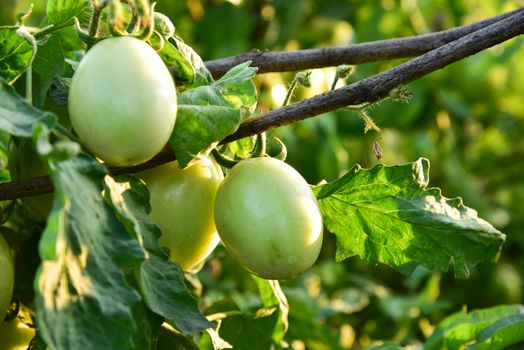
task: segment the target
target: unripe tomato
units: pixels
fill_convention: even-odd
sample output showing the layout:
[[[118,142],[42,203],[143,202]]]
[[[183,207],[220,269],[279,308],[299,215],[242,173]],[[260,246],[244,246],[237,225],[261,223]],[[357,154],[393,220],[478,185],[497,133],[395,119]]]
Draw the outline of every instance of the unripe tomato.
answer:
[[[234,259],[251,272],[263,278],[272,279],[286,279],[294,277],[311,267],[318,257],[322,242],[322,217],[316,198],[306,181],[294,168],[279,160],[266,157],[260,157],[245,160],[234,166],[220,186],[215,201],[215,223],[222,242]]]
[[[9,322],[0,322],[0,350],[25,350],[28,348],[29,344],[35,335],[35,328],[30,327],[22,322],[17,317]]]
[[[0,293],[0,324],[1,324],[10,305],[14,286],[14,260],[10,249],[7,243],[2,235],[0,233],[0,286],[1,284]]]
[[[99,42],[84,56],[73,76],[69,94],[69,107],[70,119],[74,129],[83,143],[94,155],[111,164],[119,166],[129,166],[147,161],[159,152],[167,142],[173,130],[176,117],[177,105],[175,85],[168,69],[155,51],[147,44],[135,38],[129,37],[114,37]]]
[[[220,241],[214,224],[213,205],[217,189],[223,178],[222,172],[216,163],[208,157],[204,159],[184,169],[180,169],[176,161],[165,164],[138,174],[141,179],[145,182],[150,192],[150,200],[152,209],[151,220],[161,229],[160,245],[169,248],[171,259],[181,265],[182,269],[186,271],[190,270],[204,260],[213,250]]]
[[[48,171],[38,155],[30,139],[21,139],[18,143],[18,145],[12,145],[10,150],[9,165],[11,176],[14,180],[18,180],[31,178],[46,175],[48,175]],[[44,194],[35,196],[21,198],[22,203],[26,206],[36,219],[45,221],[52,207],[53,199],[53,194]]]

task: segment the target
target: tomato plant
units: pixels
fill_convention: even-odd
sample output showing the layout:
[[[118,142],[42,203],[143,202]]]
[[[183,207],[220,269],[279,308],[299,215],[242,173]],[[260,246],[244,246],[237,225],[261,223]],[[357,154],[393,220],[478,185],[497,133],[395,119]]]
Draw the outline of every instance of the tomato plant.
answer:
[[[0,312],[12,302],[6,319],[18,319],[0,327],[0,348],[26,324],[37,328],[30,349],[76,350],[235,349],[423,349],[504,348],[524,341],[524,306],[522,302],[522,225],[524,195],[521,166],[523,144],[522,103],[522,45],[505,41],[524,32],[524,9],[516,9],[515,1],[422,2],[258,1],[226,1],[204,0],[184,2],[136,0],[50,0],[30,5],[22,0],[1,7],[0,22],[12,16],[0,29],[0,232],[8,244],[0,244]],[[16,265],[14,288],[11,251]]]
[[[230,254],[243,266],[251,272],[261,277],[271,279],[287,279],[295,277],[311,267],[318,257],[322,243],[322,216],[315,196],[307,183],[297,171],[282,161],[267,157],[258,157],[242,161],[233,167],[219,188],[215,203],[215,218],[218,231],[222,241]]]
[[[153,221],[161,230],[160,245],[169,248],[171,259],[181,265],[184,271],[190,270],[203,261],[213,250],[219,241],[214,222],[213,205],[217,189],[223,178],[222,171],[211,158],[205,158],[181,170],[177,161],[165,164],[138,174],[144,181],[149,189],[151,197],[151,217]]]
[[[12,254],[10,249],[4,237],[0,233],[0,280],[2,284],[2,288],[0,290],[0,320],[3,320],[11,302],[12,295],[14,284],[14,262]]]
[[[20,139],[17,145],[13,144],[11,145],[10,156],[10,162],[9,167],[12,178],[18,180],[31,178],[46,175],[49,173],[46,167],[39,157],[38,154],[34,148],[32,141],[27,139]],[[45,194],[43,195],[25,197],[21,199],[24,204],[34,216],[37,220],[45,220],[50,212],[52,206],[53,198],[53,194]]]
[[[110,164],[123,166],[141,163],[153,157],[165,146],[172,132],[176,118],[177,103],[175,86],[168,69],[153,49],[143,41],[130,37],[117,37],[104,40],[96,44],[82,59],[73,77],[69,93],[69,112],[72,125],[80,139],[92,153]]]

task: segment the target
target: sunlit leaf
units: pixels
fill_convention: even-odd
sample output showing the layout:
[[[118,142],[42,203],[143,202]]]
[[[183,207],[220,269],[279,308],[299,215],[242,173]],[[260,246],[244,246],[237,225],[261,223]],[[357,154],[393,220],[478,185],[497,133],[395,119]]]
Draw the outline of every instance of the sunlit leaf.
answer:
[[[162,49],[158,53],[159,55],[166,64],[167,65],[175,69],[177,74],[176,77],[177,81],[179,80],[185,83],[193,83],[195,76],[195,70],[192,65],[180,51],[178,48],[168,41],[164,45]]]
[[[214,81],[211,74],[205,66],[203,61],[201,57],[194,51],[194,49],[180,39],[176,37],[169,38],[170,43],[175,46],[185,59],[186,62],[190,64],[193,68],[194,72],[194,78],[192,82],[192,87],[196,87],[204,85],[209,85]],[[178,61],[185,66],[188,65],[181,60],[180,60]]]
[[[491,308],[476,310],[469,313],[462,311],[449,316],[438,325],[433,334],[429,337],[424,345],[424,349],[431,350],[445,349],[452,350],[464,349],[464,345],[468,349],[503,349],[520,341],[524,341],[524,305],[502,305]]]
[[[9,26],[11,27],[0,27],[0,78],[5,78],[11,85],[30,65],[36,52],[36,42],[32,36],[22,27]]]
[[[90,0],[48,0],[47,3],[47,11],[48,21],[53,24],[58,25],[65,23],[69,21],[75,17],[85,17],[87,13],[90,8]]]
[[[37,322],[41,333],[49,347],[55,350],[135,349],[133,337],[137,330],[137,324],[134,319],[133,312],[134,305],[140,305],[141,301],[140,294],[126,282],[124,270],[134,267],[142,261],[144,253],[137,240],[129,234],[124,227],[116,218],[111,209],[102,196],[102,182],[106,172],[104,167],[95,160],[86,156],[81,156],[54,164],[51,175],[55,190],[53,207],[40,243],[40,255],[42,262],[35,279],[36,307]]]
[[[421,159],[416,162],[397,166],[389,166],[378,165],[368,170],[355,167],[339,180],[317,187],[316,191],[326,227],[337,236],[337,260],[341,261],[355,255],[359,256],[370,264],[384,263],[404,271],[412,271],[418,264],[431,269],[446,271],[451,265],[457,277],[467,277],[472,266],[483,261],[494,261],[498,258],[505,236],[491,225],[477,216],[477,212],[463,205],[461,198],[444,198],[438,188],[427,188],[429,177],[429,160]]]
[[[161,233],[148,216],[150,212],[149,193],[145,185],[139,179],[129,176],[121,176],[116,183],[111,177],[106,177],[106,186],[111,204],[116,211],[119,218],[131,234],[136,235],[148,253],[146,259],[140,266],[136,273],[137,282],[146,303],[151,310],[164,317],[168,323],[185,333],[192,333],[199,332],[212,326],[199,310],[197,302],[189,292],[184,282],[183,273],[179,266],[170,261],[168,254],[159,246],[158,239]]]
[[[256,103],[256,90],[251,79],[256,74],[256,68],[249,68],[249,61],[233,68],[219,80],[208,86],[201,86],[181,93],[178,98],[178,108],[177,121],[170,142],[177,156],[178,163],[185,167],[194,159],[200,159],[206,156],[219,141],[236,131],[242,121],[247,117],[249,109]]]

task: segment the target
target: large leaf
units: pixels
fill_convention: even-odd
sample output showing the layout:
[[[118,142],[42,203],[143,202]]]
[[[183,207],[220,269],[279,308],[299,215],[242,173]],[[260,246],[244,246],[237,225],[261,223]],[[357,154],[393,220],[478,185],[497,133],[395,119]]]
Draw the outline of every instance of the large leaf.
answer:
[[[52,24],[56,25],[60,25],[68,22],[75,17],[82,18],[86,16],[90,8],[90,0],[47,0],[47,11],[48,21]]]
[[[421,159],[416,162],[397,166],[389,166],[378,165],[367,171],[357,166],[340,179],[334,182],[320,186],[315,189],[326,227],[337,236],[337,260],[340,261],[355,255],[359,256],[370,264],[384,263],[404,271],[412,271],[417,265],[422,265],[430,269],[447,270],[449,266],[453,267],[457,277],[467,277],[471,267],[482,261],[496,261],[506,236],[478,217],[476,211],[464,206],[460,198],[450,199],[443,197],[438,188],[426,188],[429,180],[429,160]]]
[[[137,240],[126,231],[102,196],[102,182],[106,173],[105,168],[95,160],[86,156],[81,156],[54,164],[51,175],[55,190],[53,207],[40,243],[39,251],[42,262],[35,279],[35,299],[37,322],[42,335],[49,347],[55,350],[65,349],[70,350],[135,349],[133,338],[138,329],[133,313],[134,305],[141,305],[140,294],[125,281],[124,270],[134,267],[144,259],[144,253]]]
[[[32,65],[33,71],[33,104],[38,108],[42,108],[44,104],[46,94],[55,78],[63,74],[65,65],[65,59],[64,52],[62,48],[61,40],[59,36],[53,35],[38,43],[38,50]]]
[[[0,77],[4,78],[11,84],[29,67],[36,52],[36,41],[24,28],[11,26],[9,27],[0,27]]]
[[[135,235],[142,242],[148,254],[146,259],[140,266],[137,272],[137,281],[145,301],[149,308],[166,319],[168,323],[185,333],[193,333],[201,331],[212,326],[200,312],[196,301],[189,292],[184,282],[183,273],[178,265],[171,262],[167,253],[159,247],[158,239],[160,235],[159,229],[153,224],[148,216],[150,212],[149,193],[145,185],[136,178],[129,176],[122,176],[117,182],[110,177],[106,178],[106,188],[110,195],[110,201],[118,216],[129,232]]]
[[[208,86],[202,86],[186,91],[179,95],[177,121],[170,142],[177,156],[179,163],[184,167],[194,159],[199,159],[206,156],[209,152],[218,142],[236,131],[241,123],[248,114],[248,110],[256,103],[256,90],[251,80],[257,69],[249,67],[249,61],[233,68],[219,80]]]
[[[36,124],[40,122],[52,127],[56,122],[56,116],[48,112],[43,112],[35,108],[19,95],[14,90],[7,82],[0,77],[0,129],[12,135],[23,137],[30,137]]]
[[[503,305],[491,308],[478,310],[467,313],[463,311],[453,314],[442,321],[437,327],[432,335],[425,343],[424,348],[428,350],[446,349],[450,350],[459,349],[463,349],[467,344],[467,349],[503,349],[510,345],[524,340],[524,305]]]

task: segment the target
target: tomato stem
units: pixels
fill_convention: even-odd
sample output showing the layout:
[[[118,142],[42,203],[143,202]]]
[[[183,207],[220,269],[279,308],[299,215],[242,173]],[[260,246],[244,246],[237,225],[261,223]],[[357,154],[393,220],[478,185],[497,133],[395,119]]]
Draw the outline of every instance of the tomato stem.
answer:
[[[287,94],[283,103],[283,107],[288,105],[292,96],[293,96],[295,90],[298,85],[300,85],[306,87],[310,87],[310,79],[311,71],[307,72],[299,72],[295,75]]]
[[[71,18],[71,19],[61,24],[57,25],[52,24],[36,31],[33,35],[36,39],[40,38],[44,36],[53,32],[61,29],[75,24],[75,18]]]
[[[225,168],[230,169],[240,162],[241,161],[234,160],[228,157],[221,153],[216,149],[212,149],[211,153],[216,162],[221,166]]]
[[[278,144],[280,148],[280,151],[276,156],[272,157],[280,160],[284,162],[287,157],[287,148],[284,143],[283,141],[276,137],[273,137],[273,138]]]
[[[256,135],[256,140],[254,148],[252,153],[253,157],[262,157],[266,155],[266,149],[267,151],[266,143],[267,139],[266,136],[266,132]]]
[[[26,75],[25,96],[27,101],[32,105],[33,104],[32,89],[32,62],[31,64],[28,68],[26,74]]]
[[[97,0],[93,0],[92,2],[93,6],[93,10],[89,27],[89,30],[88,35],[92,38],[96,38],[98,34],[99,28],[99,23],[101,14],[104,8],[108,5],[108,1],[103,1],[99,3]],[[86,52],[91,48],[96,40],[92,40],[94,41],[91,43],[87,43]]]

